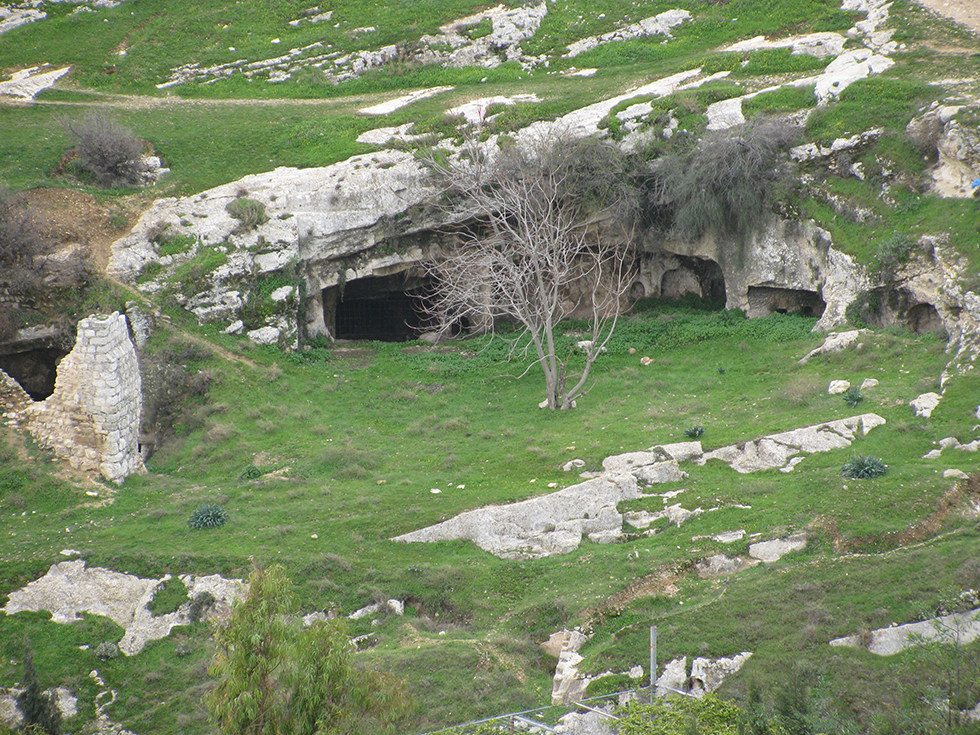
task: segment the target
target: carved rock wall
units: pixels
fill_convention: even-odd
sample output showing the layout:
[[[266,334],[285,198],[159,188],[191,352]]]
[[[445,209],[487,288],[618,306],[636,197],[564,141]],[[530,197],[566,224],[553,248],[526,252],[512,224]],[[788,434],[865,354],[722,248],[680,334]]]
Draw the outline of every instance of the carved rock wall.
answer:
[[[57,456],[68,461],[75,469],[100,472],[107,480],[119,483],[130,474],[142,470],[138,439],[142,401],[139,365],[125,317],[117,312],[110,315],[91,316],[78,322],[76,345],[59,366],[54,392],[46,401],[30,404],[21,413],[27,427],[41,445],[51,448]]]

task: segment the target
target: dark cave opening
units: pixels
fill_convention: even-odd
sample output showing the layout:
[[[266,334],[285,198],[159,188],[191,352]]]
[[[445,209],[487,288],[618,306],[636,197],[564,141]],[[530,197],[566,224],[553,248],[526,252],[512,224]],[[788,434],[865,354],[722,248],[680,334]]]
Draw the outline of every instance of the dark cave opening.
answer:
[[[58,363],[68,353],[64,350],[49,348],[42,348],[0,355],[0,368],[14,379],[34,401],[41,401],[49,397],[54,391]]]
[[[749,286],[747,295],[749,308],[747,315],[751,318],[763,317],[774,313],[793,314],[808,317],[821,317],[826,309],[826,304],[818,292],[800,289],[794,289],[760,286]]]
[[[323,297],[325,322],[332,330],[335,338],[345,340],[374,340],[388,342],[401,342],[416,339],[420,334],[433,328],[429,315],[428,284],[426,279],[400,273],[395,275],[362,278],[345,284],[343,288],[335,287],[324,289]]]
[[[718,262],[705,258],[675,255],[680,264],[678,268],[666,271],[661,278],[660,290],[662,299],[680,299],[693,294],[708,302],[719,303],[723,309],[726,301],[726,289],[723,272]]]

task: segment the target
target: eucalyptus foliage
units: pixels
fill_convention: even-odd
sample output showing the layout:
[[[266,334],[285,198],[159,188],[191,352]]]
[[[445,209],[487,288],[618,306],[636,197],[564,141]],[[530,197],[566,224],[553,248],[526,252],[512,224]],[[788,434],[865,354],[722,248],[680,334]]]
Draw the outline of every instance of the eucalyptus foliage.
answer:
[[[228,624],[215,630],[216,654],[208,671],[218,682],[204,697],[216,732],[225,735],[334,735],[377,734],[395,731],[394,726],[407,713],[407,701],[399,683],[384,674],[356,669],[353,665],[353,649],[344,618],[317,622],[305,627],[298,614],[291,582],[282,566],[276,565],[266,570],[257,569],[250,575],[248,596],[236,603]]]

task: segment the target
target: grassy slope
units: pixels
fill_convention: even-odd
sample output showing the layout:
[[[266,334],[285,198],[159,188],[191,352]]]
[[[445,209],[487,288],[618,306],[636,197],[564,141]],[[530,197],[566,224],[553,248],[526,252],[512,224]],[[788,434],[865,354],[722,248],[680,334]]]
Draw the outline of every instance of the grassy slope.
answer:
[[[978,380],[963,378],[930,422],[912,418],[905,401],[935,386],[945,360],[939,341],[879,334],[861,350],[799,366],[795,360],[820,339],[806,333],[813,321],[786,317],[745,322],[718,313],[703,315],[668,310],[635,315],[597,371],[594,389],[575,412],[552,414],[535,409],[541,389],[534,375],[515,381],[495,350],[476,352],[474,343],[438,349],[372,344],[352,352],[317,353],[310,364],[213,334],[213,339],[257,362],[253,368],[197,353],[191,367],[215,373],[213,389],[179,438],[153,460],[149,476],[130,478],[109,507],[87,508],[79,491],[53,483],[48,493],[6,492],[0,502],[4,589],[13,589],[56,561],[61,547],[80,548],[89,562],[145,575],[167,572],[247,573],[250,557],[287,564],[307,608],[352,610],[381,596],[410,600],[410,618],[355,624],[354,633],[375,632],[378,645],[364,660],[407,676],[421,706],[419,728],[541,704],[547,697],[551,665],[533,645],[562,625],[594,620],[597,634],[589,649],[589,670],[624,669],[641,661],[647,624],[661,625],[661,658],[756,651],[749,673],[764,679],[801,659],[818,668],[854,667],[861,677],[888,681],[900,670],[883,662],[825,646],[827,639],[910,617],[916,605],[929,605],[941,591],[955,586],[975,548],[974,524],[949,519],[950,536],[907,551],[875,540],[883,533],[903,531],[929,514],[951,483],[938,475],[946,467],[972,468],[971,455],[947,452],[939,464],[916,460],[945,435],[969,436]],[[725,466],[688,467],[689,480],[655,490],[687,489],[678,499],[687,507],[722,508],[653,536],[613,545],[586,544],[568,556],[524,562],[500,561],[463,542],[404,546],[385,539],[469,508],[521,499],[575,481],[558,466],[577,456],[596,469],[605,455],[683,439],[683,428],[701,423],[707,448],[854,413],[824,388],[833,377],[882,380],[856,411],[877,411],[890,422],[856,444],[854,451],[882,456],[892,468],[884,478],[868,482],[846,481],[838,472],[851,450],[810,457],[793,472],[738,476]],[[139,732],[174,732],[173,712],[182,714],[181,732],[197,729],[203,716],[196,694],[205,683],[206,627],[199,625],[158,642],[132,661],[96,665],[107,682],[125,692],[114,715]],[[634,579],[714,553],[744,553],[747,541],[728,546],[696,538],[738,528],[767,537],[809,527],[816,538],[810,549],[778,564],[711,584],[682,573],[679,596],[642,597],[619,612],[596,616],[596,608]],[[51,678],[80,682],[79,652],[67,656],[68,642],[118,639],[122,632],[74,625],[68,633],[38,615],[18,614],[1,635],[5,662],[15,661],[23,630],[40,641]],[[185,525],[194,507],[212,501],[224,503],[233,520],[216,531],[194,532]],[[835,542],[874,556],[840,557]],[[246,481],[241,474],[253,463],[269,475]],[[631,502],[634,509],[664,507],[659,498]],[[16,680],[17,664],[0,666],[1,680]],[[637,363],[644,353],[657,361],[647,368]],[[717,334],[699,344],[693,335]]]
[[[379,644],[364,659],[407,676],[420,703],[419,729],[544,703],[553,666],[533,645],[561,626],[593,620],[597,633],[588,650],[590,670],[627,668],[644,660],[646,625],[661,626],[661,657],[758,653],[727,691],[741,695],[749,679],[777,680],[800,661],[827,678],[825,686],[854,712],[889,704],[911,663],[826,647],[829,638],[909,618],[950,588],[980,584],[968,578],[977,543],[974,522],[953,517],[922,545],[904,550],[878,539],[925,519],[950,486],[940,469],[973,470],[971,455],[947,452],[937,464],[917,460],[944,435],[969,439],[980,386],[975,376],[956,380],[930,422],[912,418],[905,402],[936,385],[945,359],[939,342],[880,333],[862,350],[799,366],[794,360],[818,343],[805,322],[782,318],[754,323],[668,311],[636,315],[597,370],[594,388],[577,411],[554,415],[536,410],[540,389],[534,374],[518,382],[497,349],[367,346],[354,352],[332,351],[307,364],[204,329],[206,337],[257,362],[257,369],[189,352],[190,368],[210,370],[217,376],[207,403],[198,405],[176,441],[153,459],[150,475],[130,479],[107,508],[88,507],[81,492],[57,481],[41,454],[24,470],[8,454],[0,470],[0,593],[38,576],[69,546],[83,550],[90,563],[143,574],[205,572],[246,575],[250,557],[287,563],[307,607],[354,609],[381,595],[412,599],[409,621],[389,619],[372,629]],[[830,1],[689,3],[696,20],[677,29],[669,45],[653,39],[603,47],[573,61],[600,69],[591,79],[564,79],[548,73],[572,63],[560,60],[529,75],[511,64],[492,71],[401,68],[334,87],[303,80],[282,85],[234,80],[158,93],[170,68],[191,58],[205,64],[229,61],[228,45],[250,61],[317,40],[348,50],[412,39],[480,6],[472,2],[411,4],[336,3],[333,25],[293,31],[287,24],[305,4],[171,2],[166,7],[136,2],[78,17],[55,5],[60,18],[3,35],[0,69],[48,61],[76,65],[65,87],[41,96],[48,104],[0,108],[0,176],[15,188],[59,184],[49,176],[66,146],[58,118],[85,110],[74,102],[105,104],[157,148],[174,172],[160,194],[189,193],[279,165],[324,165],[365,149],[353,141],[366,128],[412,121],[437,126],[446,106],[480,95],[536,91],[545,103],[512,116],[554,116],[652,79],[704,63],[731,68],[710,50],[740,38],[847,28],[854,20]],[[791,474],[737,475],[723,466],[690,467],[681,503],[724,508],[627,544],[591,545],[557,559],[504,563],[465,543],[402,546],[385,539],[476,506],[522,499],[574,481],[558,467],[578,456],[593,470],[610,454],[681,439],[687,426],[703,424],[707,449],[856,412],[824,391],[829,378],[882,380],[856,411],[876,411],[889,420],[854,449],[883,457],[893,469],[884,479],[862,483],[842,480],[838,472],[849,451],[810,457]],[[134,660],[99,663],[77,645],[121,637],[121,631],[97,616],[68,627],[22,613],[0,625],[0,685],[17,681],[23,633],[31,634],[42,675],[79,691],[83,719],[93,716],[92,666],[122,695],[111,716],[139,732],[206,732],[199,694],[206,682],[207,628],[197,625],[151,645]],[[924,85],[938,67],[968,76],[977,58],[924,45],[937,26],[904,2],[892,6],[910,50],[887,80],[864,83],[810,121],[814,138],[850,134],[887,119],[893,132],[942,91]],[[948,230],[961,251],[977,254],[976,202],[935,201],[900,191],[897,211],[879,204],[873,186],[830,178],[824,185],[878,211],[886,219],[868,226],[842,220],[815,202],[805,204],[841,246],[870,262],[875,242],[897,230],[915,233]],[[739,528],[766,536],[810,527],[816,539],[806,552],[720,582],[679,579],[681,595],[641,597],[613,615],[595,608],[637,578],[717,552],[744,552],[747,541],[729,546],[691,538]],[[528,53],[555,53],[570,41],[674,7],[677,3],[575,2],[555,4]],[[455,83],[456,91],[376,121],[356,115],[356,109],[414,87]],[[745,89],[799,64],[772,54],[752,56],[736,75]],[[185,524],[194,507],[213,500],[226,504],[233,521],[215,532],[192,532]],[[886,141],[873,152],[914,172],[922,169],[903,144]],[[233,98],[307,98],[314,104],[237,105]],[[196,104],[138,105],[129,94],[188,98]],[[241,474],[252,464],[282,473],[246,481]],[[711,99],[707,94],[679,100],[697,115]],[[367,24],[380,29],[369,41],[347,31]],[[873,683],[888,683],[877,702],[863,704]],[[637,510],[663,507],[655,498],[631,503]],[[650,368],[636,362],[645,353],[657,360]],[[941,36],[966,44],[947,27]],[[690,335],[715,334],[699,344]]]

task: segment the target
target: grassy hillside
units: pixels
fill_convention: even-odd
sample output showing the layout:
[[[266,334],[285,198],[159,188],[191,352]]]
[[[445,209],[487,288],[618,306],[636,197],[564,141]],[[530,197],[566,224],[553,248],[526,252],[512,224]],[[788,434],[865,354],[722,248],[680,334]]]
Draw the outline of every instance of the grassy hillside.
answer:
[[[660,658],[755,654],[721,692],[744,703],[754,682],[772,705],[791,682],[806,684],[815,732],[907,732],[935,715],[922,699],[949,671],[914,651],[887,658],[827,644],[833,638],[932,615],[941,597],[980,585],[977,484],[942,478],[943,469],[975,473],[977,455],[947,449],[939,460],[920,459],[943,438],[976,439],[980,378],[975,371],[954,378],[930,420],[914,418],[907,401],[937,387],[948,358],[941,339],[893,331],[868,334],[857,349],[797,364],[822,338],[809,332],[815,320],[779,315],[754,321],[694,304],[649,304],[634,308],[594,370],[594,386],[573,412],[541,412],[538,375],[506,361],[505,343],[482,338],[444,346],[368,343],[286,354],[191,323],[184,312],[163,304],[173,322],[156,333],[147,354],[192,376],[197,389],[174,407],[174,434],[149,462],[148,474],[97,489],[101,502],[15,429],[4,429],[0,478],[0,598],[39,576],[71,547],[90,563],[144,576],[191,573],[245,577],[254,562],[287,566],[305,609],[352,611],[390,596],[407,601],[406,616],[352,622],[353,635],[372,634],[360,662],[404,676],[418,706],[412,733],[548,702],[555,664],[536,645],[561,627],[584,626],[595,634],[584,650],[586,672],[621,671],[646,662],[647,626],[658,625]],[[445,109],[478,97],[533,92],[543,101],[510,107],[494,124],[500,131],[560,115],[680,70],[732,71],[728,78],[657,103],[684,112],[683,125],[700,134],[709,103],[819,72],[827,61],[776,50],[720,55],[717,48],[747,38],[845,30],[864,17],[831,0],[556,1],[524,52],[549,61],[529,70],[512,61],[491,69],[395,64],[334,86],[311,71],[279,83],[239,76],[158,90],[180,64],[260,61],[315,42],[343,54],[398,44],[408,50],[442,24],[487,7],[469,0],[332,4],[328,23],[289,25],[312,6],[306,2],[130,1],[111,9],[76,14],[68,4],[45,3],[49,19],[0,35],[0,70],[70,63],[74,71],[32,104],[0,104],[0,180],[15,189],[86,185],[53,174],[69,143],[61,120],[103,108],[153,145],[173,174],[151,191],[156,197],[188,194],[278,166],[322,166],[371,149],[354,141],[365,129],[414,122],[419,129],[446,129]],[[849,87],[838,103],[815,110],[806,123],[807,139],[825,143],[881,125],[886,133],[860,156],[867,170],[899,172],[890,199],[881,197],[881,177],[845,178],[817,169],[788,205],[831,231],[836,246],[871,264],[881,244],[896,236],[943,235],[977,267],[980,262],[980,214],[976,200],[942,200],[923,194],[928,162],[903,134],[909,120],[934,101],[955,102],[980,92],[977,39],[903,0],[891,5],[895,67]],[[656,491],[683,490],[673,502],[714,511],[610,545],[585,543],[572,554],[530,561],[501,561],[468,542],[405,545],[388,539],[472,508],[522,500],[578,481],[560,466],[578,457],[593,471],[610,455],[685,439],[685,429],[703,425],[706,450],[866,411],[888,420],[849,449],[809,456],[793,471],[739,475],[725,465],[684,466],[690,477]],[[0,687],[20,679],[24,635],[30,635],[43,683],[65,685],[80,697],[74,732],[94,718],[97,687],[87,673],[94,668],[119,695],[108,715],[136,733],[207,733],[201,693],[208,686],[209,630],[203,623],[179,629],[134,657],[100,661],[92,653],[101,641],[121,639],[122,629],[99,615],[66,627],[40,612],[0,618]],[[770,539],[801,531],[809,534],[807,549],[730,577],[702,580],[693,565],[712,554],[745,554],[751,538]],[[693,15],[671,34],[601,46],[573,59],[561,58],[567,44],[681,6]],[[813,91],[781,89],[745,104],[747,115],[813,109]],[[378,119],[357,112],[365,106],[436,84],[455,89]],[[890,468],[884,478],[846,480],[839,469],[854,454],[879,456]],[[880,380],[854,409],[826,391],[830,379]],[[227,526],[201,532],[187,527],[194,509],[217,502],[231,514]],[[103,308],[120,308],[132,295],[101,284],[88,298]],[[831,195],[874,215],[856,222],[830,205]],[[627,503],[630,510],[661,510],[665,503],[657,496]],[[711,536],[745,529],[744,540],[724,545]],[[592,77],[561,76],[572,67],[598,69]],[[621,136],[614,110],[604,127]]]

